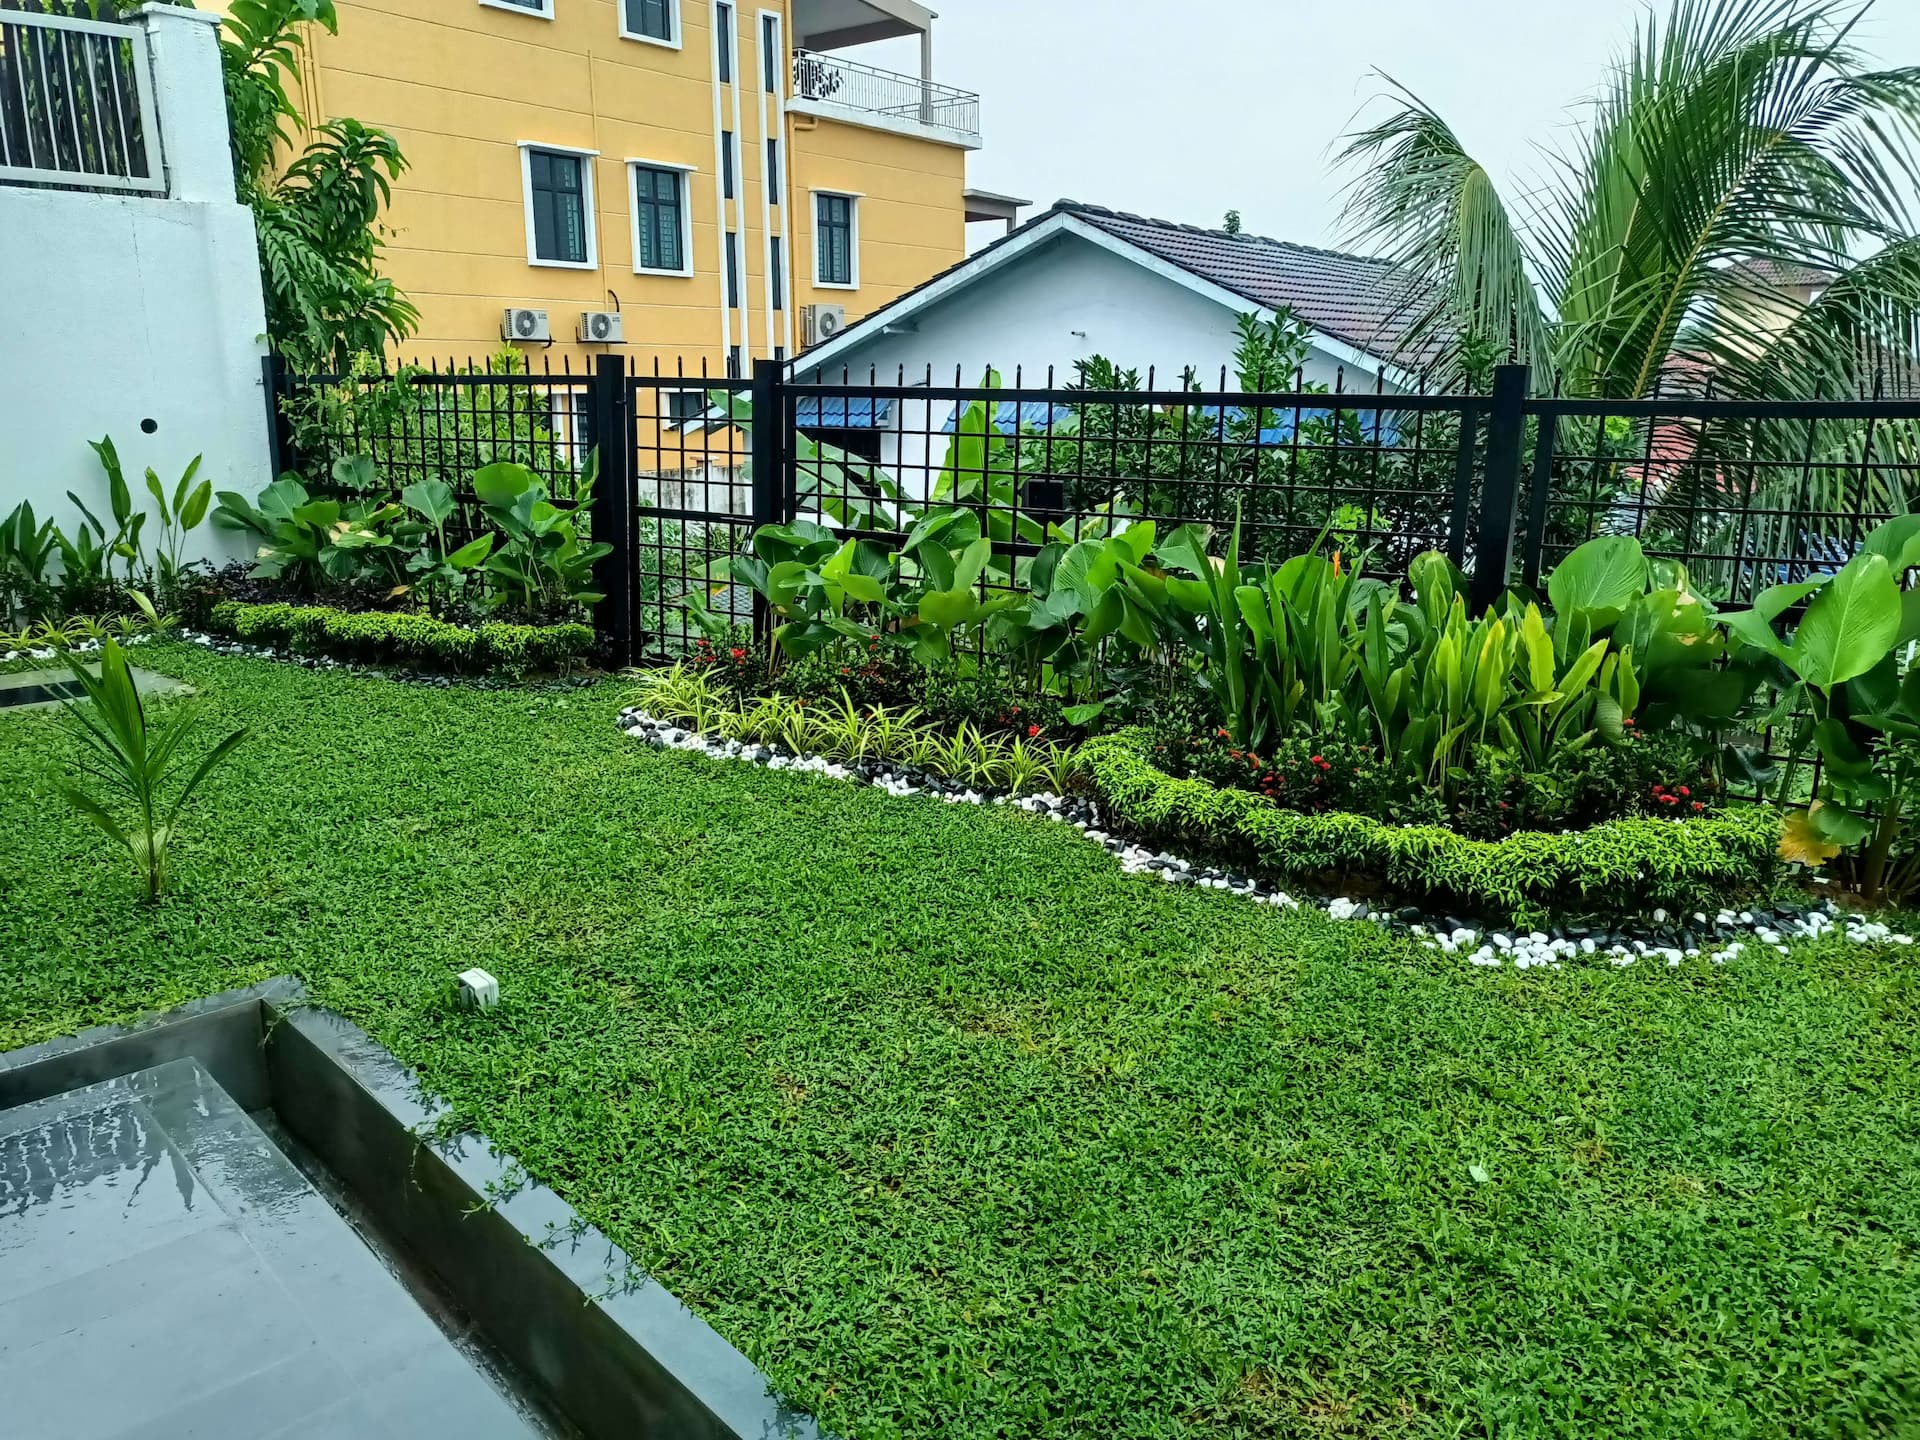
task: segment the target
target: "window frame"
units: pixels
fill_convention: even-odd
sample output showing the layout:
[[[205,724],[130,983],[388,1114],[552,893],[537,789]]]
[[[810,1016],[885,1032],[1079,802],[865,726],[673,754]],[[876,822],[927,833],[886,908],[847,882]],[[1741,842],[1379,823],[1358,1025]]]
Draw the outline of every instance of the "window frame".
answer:
[[[771,203],[778,206],[781,202],[783,169],[780,151],[780,137],[770,134],[766,139],[765,177],[764,182]]]
[[[723,242],[723,297],[725,308],[730,311],[744,308],[744,267],[738,232],[733,230],[725,230]]]
[[[812,220],[813,284],[816,289],[854,291],[860,289],[860,201],[863,197],[861,192],[816,188],[809,191],[812,201]],[[820,237],[823,227],[821,222],[820,201],[826,198],[844,199],[848,202],[849,218],[848,228],[849,280],[844,282],[822,278]]]
[[[731,200],[738,198],[740,163],[738,136],[734,131],[723,128],[721,133],[722,171],[722,199]]]
[[[551,21],[555,18],[554,11],[555,7],[554,0],[538,0],[539,8],[509,0],[478,0],[483,7],[503,10],[526,17],[535,18]]]
[[[784,313],[786,307],[783,268],[784,235],[774,234],[768,236],[768,252],[771,310],[776,313]]]
[[[784,63],[784,32],[781,15],[778,11],[760,10],[758,42],[761,53],[763,92],[778,99],[784,99],[785,83],[783,77]]]
[[[594,170],[599,151],[549,142],[523,140],[518,142],[523,186],[523,212],[525,227],[527,263],[532,267],[592,271],[599,269],[597,246],[597,217]],[[581,200],[586,259],[582,261],[551,260],[538,257],[531,159],[535,151],[575,158],[580,161],[582,182]]]
[[[684,27],[681,0],[661,0],[667,20],[670,38],[661,38],[630,29],[628,23],[628,0],[616,0],[616,12],[620,38],[676,50],[683,48]]]
[[[729,85],[735,84],[736,68],[735,63],[737,46],[735,8],[731,0],[716,0],[713,11],[713,18],[716,40],[716,79],[718,84]]]
[[[691,208],[692,190],[691,177],[698,172],[698,167],[681,163],[630,156],[626,161],[629,205],[632,267],[635,274],[680,278],[690,278],[694,275]],[[676,269],[647,267],[642,264],[641,221],[642,208],[637,188],[638,172],[643,169],[678,175],[679,191],[681,267]]]

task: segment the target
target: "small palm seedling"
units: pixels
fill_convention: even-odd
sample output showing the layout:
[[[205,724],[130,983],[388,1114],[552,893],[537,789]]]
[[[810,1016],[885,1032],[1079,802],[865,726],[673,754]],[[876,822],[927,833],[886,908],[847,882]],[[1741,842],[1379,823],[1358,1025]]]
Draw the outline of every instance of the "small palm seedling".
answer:
[[[181,814],[204,779],[245,738],[246,730],[237,730],[206,752],[168,799],[169,784],[188,764],[181,747],[195,729],[199,714],[190,707],[180,707],[163,725],[151,725],[121,647],[111,637],[104,641],[97,675],[78,659],[68,656],[68,664],[91,706],[70,700],[62,713],[86,751],[79,768],[105,788],[101,799],[73,785],[62,787],[68,801],[133,858],[149,902],[157,900],[167,886],[169,849]],[[118,801],[135,812],[124,825],[108,807]]]

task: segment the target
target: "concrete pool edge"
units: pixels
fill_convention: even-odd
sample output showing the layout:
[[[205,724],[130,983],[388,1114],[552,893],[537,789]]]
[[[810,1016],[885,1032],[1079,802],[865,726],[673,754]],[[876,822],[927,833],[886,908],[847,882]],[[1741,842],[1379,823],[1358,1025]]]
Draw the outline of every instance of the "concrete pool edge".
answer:
[[[765,1374],[554,1193],[528,1178],[516,1161],[476,1134],[436,1135],[448,1108],[376,1041],[336,1014],[308,1006],[299,982],[283,978],[191,1002],[132,1022],[0,1054],[0,1111],[190,1055],[245,1109],[272,1109],[290,1133],[328,1166],[378,1224],[385,1240],[407,1251],[446,1288],[500,1353],[520,1368],[558,1411],[587,1436],[667,1435],[768,1440],[816,1440],[823,1434],[807,1414],[779,1400]]]

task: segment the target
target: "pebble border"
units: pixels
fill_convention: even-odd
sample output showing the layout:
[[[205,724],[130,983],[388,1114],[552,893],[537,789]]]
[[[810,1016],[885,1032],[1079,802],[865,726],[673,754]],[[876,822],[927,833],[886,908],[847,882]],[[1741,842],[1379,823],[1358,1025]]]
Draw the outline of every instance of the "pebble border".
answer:
[[[1652,911],[1645,934],[1575,923],[1524,932],[1499,930],[1408,906],[1388,911],[1346,896],[1298,898],[1259,879],[1130,843],[1106,832],[1094,801],[1045,793],[1019,795],[967,787],[909,766],[871,761],[837,762],[818,755],[798,755],[779,745],[758,745],[714,738],[629,707],[619,712],[619,729],[647,745],[869,785],[896,796],[923,795],[950,803],[1009,806],[1072,826],[1116,857],[1124,874],[1157,874],[1162,882],[1228,891],[1258,903],[1291,910],[1309,904],[1336,921],[1369,921],[1390,932],[1412,936],[1426,949],[1461,956],[1477,968],[1560,969],[1569,962],[1626,968],[1647,962],[1678,970],[1691,959],[1716,967],[1740,956],[1750,944],[1770,945],[1784,955],[1791,940],[1841,934],[1851,943],[1911,945],[1914,938],[1878,921],[1841,911],[1832,898],[1759,910],[1722,908],[1710,917],[1703,911],[1675,915],[1660,907]]]

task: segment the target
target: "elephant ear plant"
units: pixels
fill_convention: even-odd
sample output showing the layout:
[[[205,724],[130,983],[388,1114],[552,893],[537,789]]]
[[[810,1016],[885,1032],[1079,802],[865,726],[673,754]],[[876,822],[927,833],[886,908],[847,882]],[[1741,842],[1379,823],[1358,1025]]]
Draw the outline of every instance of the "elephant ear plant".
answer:
[[[1920,792],[1920,674],[1902,663],[1920,633],[1920,591],[1902,588],[1902,579],[1920,565],[1920,515],[1889,520],[1866,538],[1857,555],[1833,576],[1770,587],[1755,597],[1752,609],[1723,617],[1728,628],[1748,650],[1775,662],[1782,695],[1765,722],[1790,724],[1789,762],[1780,778],[1777,799],[1791,801],[1798,767],[1814,751],[1823,763],[1819,782],[1807,806],[1791,815],[1782,847],[1788,858],[1818,865],[1847,848],[1863,844],[1861,890],[1870,903],[1890,891],[1896,899],[1920,879],[1920,857],[1893,864],[1908,807]],[[1774,628],[1804,601],[1806,609],[1788,639]]]
[[[169,852],[180,817],[202,782],[247,736],[244,729],[234,731],[192,762],[181,749],[196,727],[199,713],[189,705],[178,706],[164,724],[154,725],[147,714],[121,647],[110,637],[102,645],[98,675],[76,658],[68,656],[68,664],[91,705],[71,700],[64,708],[64,718],[85,749],[79,768],[102,787],[97,797],[72,784],[62,788],[69,802],[132,857],[140,876],[147,902],[155,902],[167,887]]]

